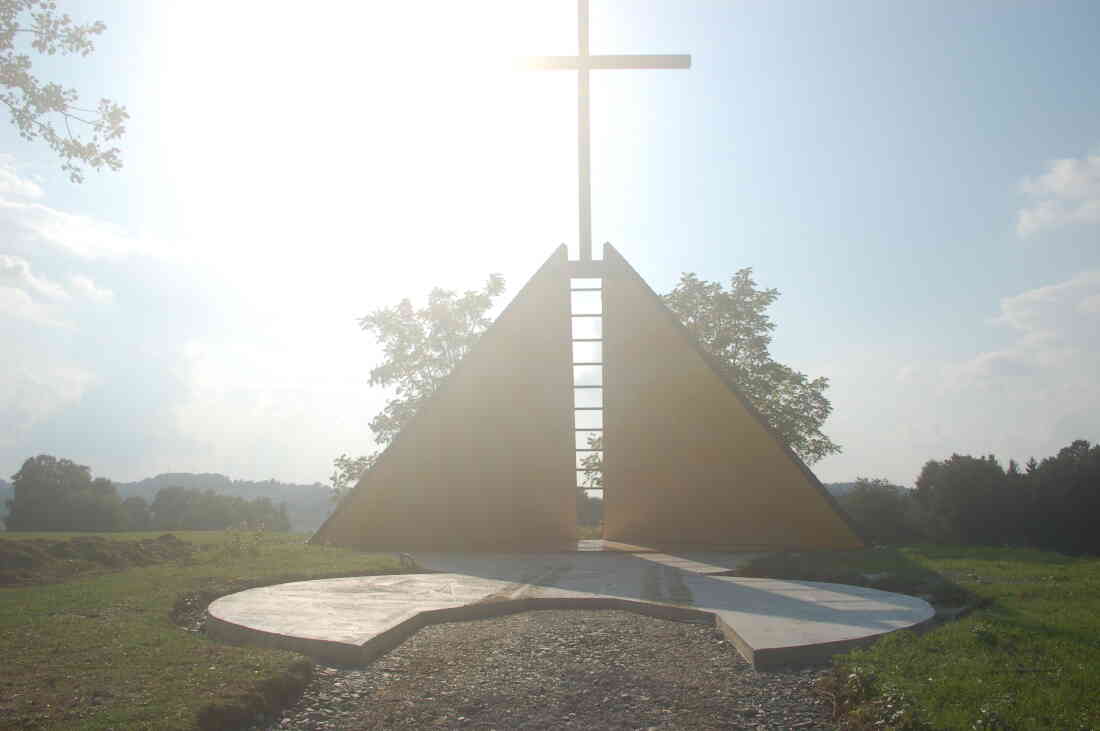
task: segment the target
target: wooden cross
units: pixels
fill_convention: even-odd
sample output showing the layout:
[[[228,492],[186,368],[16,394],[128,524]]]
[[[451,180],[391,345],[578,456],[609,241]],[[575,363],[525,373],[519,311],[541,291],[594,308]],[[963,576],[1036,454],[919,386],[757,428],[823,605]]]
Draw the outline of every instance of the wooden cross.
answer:
[[[589,55],[588,0],[578,0],[578,26],[579,54],[575,56],[556,56],[534,57],[520,60],[519,67],[529,70],[578,70],[578,152],[579,174],[579,245],[581,261],[592,261],[591,218],[589,80],[589,71],[596,69],[690,69],[691,55]]]

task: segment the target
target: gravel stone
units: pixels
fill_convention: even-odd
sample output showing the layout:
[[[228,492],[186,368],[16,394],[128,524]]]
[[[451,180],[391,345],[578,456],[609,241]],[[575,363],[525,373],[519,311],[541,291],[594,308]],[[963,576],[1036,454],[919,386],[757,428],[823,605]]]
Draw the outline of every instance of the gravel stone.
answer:
[[[321,667],[299,702],[262,728],[274,730],[463,728],[468,729],[833,729],[829,703],[813,692],[812,682],[827,671],[823,666],[756,673],[713,626],[663,620],[622,611],[600,610],[540,610],[494,618],[428,626],[367,667]]]

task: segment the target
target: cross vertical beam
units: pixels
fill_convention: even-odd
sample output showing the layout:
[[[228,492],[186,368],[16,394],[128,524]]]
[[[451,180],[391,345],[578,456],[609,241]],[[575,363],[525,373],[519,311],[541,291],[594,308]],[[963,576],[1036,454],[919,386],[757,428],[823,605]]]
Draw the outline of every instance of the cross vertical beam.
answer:
[[[688,69],[691,64],[691,55],[591,55],[589,45],[589,0],[578,0],[578,56],[564,56],[538,57],[521,59],[517,65],[521,68],[529,70],[578,70],[578,155],[579,189],[579,248],[581,261],[592,261],[591,210],[590,102],[590,86],[589,71],[595,69]]]
[[[590,98],[589,69],[582,64],[579,68],[578,79],[578,160],[579,182],[579,249],[581,261],[592,261],[591,223],[591,199],[590,178],[591,168],[590,145]],[[578,0],[578,37],[579,59],[589,58],[589,41],[588,0]]]

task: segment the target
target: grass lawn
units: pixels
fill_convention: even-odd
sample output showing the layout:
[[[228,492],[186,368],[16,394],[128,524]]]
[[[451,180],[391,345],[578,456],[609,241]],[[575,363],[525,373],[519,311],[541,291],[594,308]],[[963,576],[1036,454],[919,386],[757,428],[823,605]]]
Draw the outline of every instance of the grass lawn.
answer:
[[[836,659],[837,670],[826,690],[835,695],[848,726],[855,728],[1015,729],[1100,729],[1100,558],[1074,558],[1035,550],[961,547],[920,547],[897,549],[880,548],[840,554],[807,554],[767,557],[746,568],[750,574],[826,580],[878,573],[875,581],[892,590],[929,596],[938,607],[970,603],[975,611],[924,632],[904,631],[888,636],[867,649],[849,653]]]
[[[249,586],[291,580],[400,571],[395,559],[342,549],[304,545],[305,536],[282,534],[232,534],[221,532],[177,532],[173,535],[196,546],[188,557],[115,571],[80,573],[62,583],[0,587],[0,728],[114,729],[180,729],[227,724],[295,692],[308,678],[312,666],[291,652],[221,645],[175,624],[171,616],[184,597],[211,597]],[[33,538],[53,541],[74,535],[0,533],[0,542]],[[96,534],[109,540],[135,541],[159,536],[154,534]]]
[[[394,558],[304,544],[304,535],[179,532],[174,535],[194,547],[180,555],[152,550],[138,554],[162,562],[111,571],[94,561],[134,555],[82,535],[0,533],[0,559],[17,560],[33,538],[35,557],[51,556],[44,584],[0,587],[0,728],[114,729],[171,729],[232,727],[295,694],[311,675],[311,663],[290,652],[218,644],[173,622],[180,608],[201,607],[211,597],[250,586],[299,579],[401,571]],[[748,575],[863,583],[925,596],[939,607],[977,606],[970,614],[924,632],[897,632],[869,648],[841,656],[822,691],[835,697],[843,723],[851,728],[944,729],[1100,729],[1100,560],[1017,549],[923,547],[835,553],[779,554],[756,560],[742,571]],[[110,541],[149,541],[159,534],[99,534]],[[55,544],[70,537],[80,551],[68,553]]]

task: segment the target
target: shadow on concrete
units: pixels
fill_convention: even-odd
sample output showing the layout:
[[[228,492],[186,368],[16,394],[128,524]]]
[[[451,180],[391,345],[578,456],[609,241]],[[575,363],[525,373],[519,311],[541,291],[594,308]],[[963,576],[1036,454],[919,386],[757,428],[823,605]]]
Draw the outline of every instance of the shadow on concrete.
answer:
[[[531,585],[535,596],[562,591],[663,603],[706,610],[726,610],[740,614],[846,626],[856,629],[885,632],[908,624],[920,599],[867,587],[811,581],[717,576],[743,562],[743,555],[710,552],[673,554],[642,551],[609,551],[545,554],[421,554],[414,556],[421,565],[434,570]],[[704,573],[700,568],[709,566],[715,573]]]

